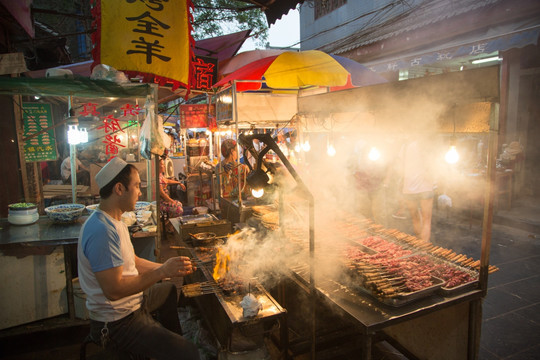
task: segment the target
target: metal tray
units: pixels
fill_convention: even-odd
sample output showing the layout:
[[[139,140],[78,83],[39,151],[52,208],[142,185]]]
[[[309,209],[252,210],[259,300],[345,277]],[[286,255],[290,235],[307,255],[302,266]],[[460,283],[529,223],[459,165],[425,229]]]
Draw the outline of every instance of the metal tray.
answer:
[[[380,302],[387,305],[395,307],[400,307],[418,300],[426,298],[436,293],[441,287],[444,282],[443,280],[432,276],[432,282],[435,283],[431,286],[414,292],[406,293],[401,293],[394,297],[381,297],[374,294],[368,289],[362,286],[357,286],[357,289],[364,293],[369,295]]]
[[[478,286],[479,280],[477,279],[470,282],[459,285],[452,288],[447,288],[441,287],[437,292],[441,295],[447,297],[455,296],[455,295],[466,292],[467,291],[476,289]]]
[[[188,215],[179,217],[181,224],[194,224],[204,222],[217,220],[217,218],[212,214],[200,214],[198,215]]]

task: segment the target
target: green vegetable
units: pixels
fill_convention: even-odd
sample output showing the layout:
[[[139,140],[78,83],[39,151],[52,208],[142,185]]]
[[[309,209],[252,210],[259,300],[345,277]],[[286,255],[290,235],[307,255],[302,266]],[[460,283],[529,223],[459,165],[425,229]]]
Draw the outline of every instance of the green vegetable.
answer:
[[[32,203],[17,203],[13,204],[10,204],[9,207],[12,208],[24,208],[35,207],[36,205]]]

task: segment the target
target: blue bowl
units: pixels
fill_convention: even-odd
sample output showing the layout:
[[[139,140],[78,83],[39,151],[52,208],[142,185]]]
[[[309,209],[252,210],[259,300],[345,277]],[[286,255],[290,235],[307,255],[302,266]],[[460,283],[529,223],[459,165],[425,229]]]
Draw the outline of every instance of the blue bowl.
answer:
[[[79,204],[61,204],[59,205],[51,206],[44,209],[49,218],[53,221],[57,223],[70,223],[76,221],[82,214],[85,208],[85,205]]]

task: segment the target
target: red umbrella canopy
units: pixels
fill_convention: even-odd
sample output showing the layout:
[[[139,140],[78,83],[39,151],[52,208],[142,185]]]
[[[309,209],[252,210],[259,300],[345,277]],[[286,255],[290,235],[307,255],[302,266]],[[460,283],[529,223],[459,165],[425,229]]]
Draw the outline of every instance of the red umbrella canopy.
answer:
[[[264,80],[269,88],[280,89],[297,89],[312,86],[319,86],[336,87],[335,90],[357,86],[363,86],[386,82],[384,78],[358,63],[350,59],[334,55],[330,55],[317,50],[310,50],[301,52],[285,52],[279,55],[267,57],[250,63],[233,72],[214,85],[215,88],[227,85],[236,80]],[[259,90],[262,86],[262,82],[238,82],[237,91]]]

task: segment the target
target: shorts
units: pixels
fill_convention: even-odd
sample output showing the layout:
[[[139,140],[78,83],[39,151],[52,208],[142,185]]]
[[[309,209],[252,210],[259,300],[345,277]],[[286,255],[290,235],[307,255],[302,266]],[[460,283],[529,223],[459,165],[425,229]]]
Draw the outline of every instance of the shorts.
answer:
[[[404,199],[408,201],[416,201],[433,199],[435,195],[434,191],[428,191],[424,192],[411,194],[403,194]]]

